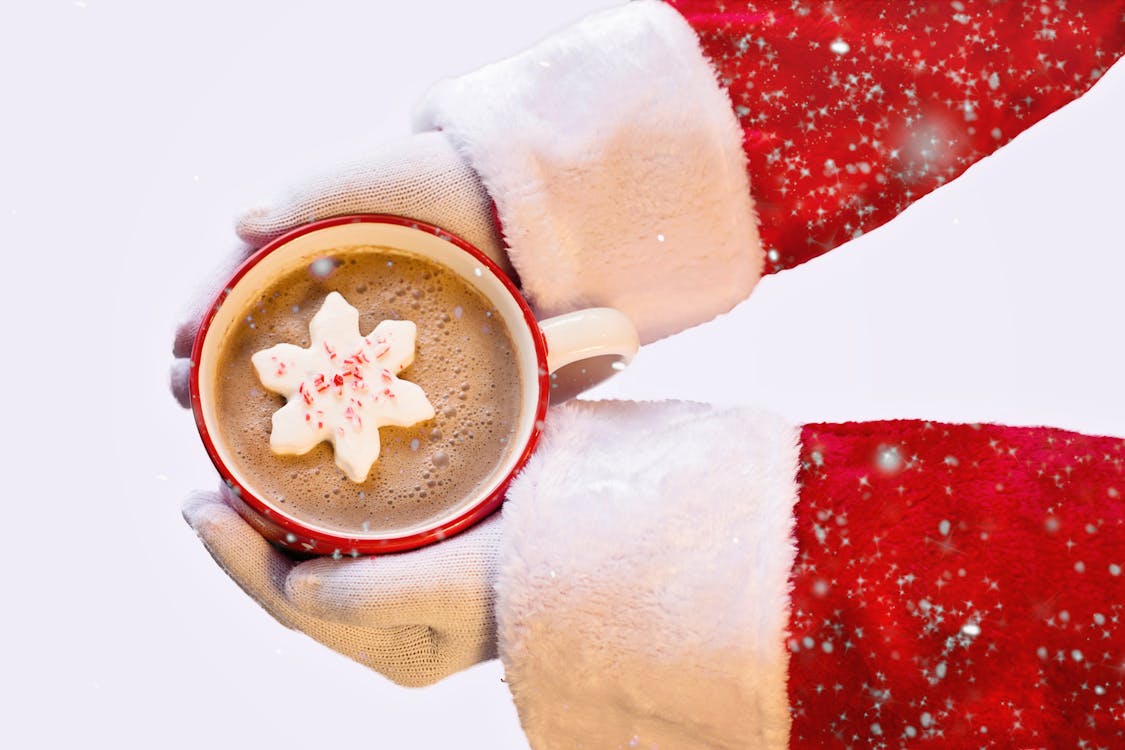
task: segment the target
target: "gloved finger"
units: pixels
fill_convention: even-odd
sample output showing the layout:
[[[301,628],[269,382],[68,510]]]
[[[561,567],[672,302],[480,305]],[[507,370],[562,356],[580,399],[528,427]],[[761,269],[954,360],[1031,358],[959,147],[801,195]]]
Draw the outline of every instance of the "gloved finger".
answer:
[[[377,213],[408,217],[441,227],[473,244],[510,272],[507,259],[493,219],[491,199],[477,175],[442,133],[433,132],[419,134],[390,145],[368,160],[346,165],[308,180],[269,205],[246,212],[237,221],[236,232],[249,245],[259,246],[299,226],[320,219],[354,213]]]
[[[286,578],[293,567],[292,561],[257,534],[224,500],[221,494],[202,492],[191,495],[184,503],[183,514],[216,561],[235,582],[281,624],[300,631],[327,647],[383,675],[397,684],[409,687],[430,685],[481,660],[494,657],[496,652],[494,628],[477,626],[446,635],[425,624],[390,627],[364,627],[323,620],[310,613],[301,611],[287,600],[282,592]]]
[[[186,358],[190,356],[197,332],[203,318],[215,301],[221,288],[233,275],[238,268],[257,248],[240,242],[224,259],[210,276],[197,286],[188,303],[184,308],[174,334],[172,355],[177,358]]]
[[[422,687],[431,685],[458,671],[468,668],[480,660],[466,662],[464,658],[450,659],[441,640],[432,628],[416,625],[393,628],[373,629],[334,625],[339,629],[363,635],[355,641],[363,646],[352,652],[340,651],[347,656],[381,674],[397,684],[406,687]]]
[[[185,408],[190,408],[189,378],[191,369],[189,358],[179,358],[174,360],[170,368],[169,376],[171,392],[179,404]]]
[[[182,510],[184,518],[197,534],[210,554],[232,580],[282,624],[291,628],[299,626],[292,606],[283,594],[284,584],[293,566],[293,562],[270,544],[223,501],[218,493],[196,492],[185,500]]]
[[[292,569],[285,586],[285,595],[298,610],[323,619],[356,626],[387,628],[415,625],[429,625],[444,632],[493,627],[494,592],[497,554],[502,532],[502,515],[495,514],[484,522],[450,539],[406,553],[339,560],[320,558],[301,563]]]
[[[351,657],[403,686],[418,687],[433,684],[450,675],[497,657],[497,646],[494,628],[482,633],[448,633],[439,629],[416,626],[380,629],[378,640],[368,640],[364,651]],[[366,633],[374,633],[375,629],[366,629]]]

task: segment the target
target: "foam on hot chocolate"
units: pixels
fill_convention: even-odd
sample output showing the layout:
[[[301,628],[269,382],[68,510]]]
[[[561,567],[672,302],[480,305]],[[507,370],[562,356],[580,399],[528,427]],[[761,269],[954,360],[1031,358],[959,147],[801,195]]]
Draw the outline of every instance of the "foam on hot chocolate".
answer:
[[[519,413],[521,384],[511,337],[501,319],[484,298],[458,276],[424,260],[378,248],[347,248],[278,280],[260,296],[220,347],[217,395],[218,430],[251,490],[303,522],[346,533],[400,532],[446,515],[490,479],[508,456]],[[364,482],[351,482],[335,464],[331,445],[322,442],[302,456],[279,456],[269,448],[273,414],[287,402],[262,386],[251,363],[252,354],[284,342],[309,348],[309,322],[332,290],[340,292],[358,309],[360,330],[370,331],[383,320],[413,320],[417,326],[415,359],[400,375],[421,387],[434,407],[434,418],[410,427],[382,427],[380,453]]]

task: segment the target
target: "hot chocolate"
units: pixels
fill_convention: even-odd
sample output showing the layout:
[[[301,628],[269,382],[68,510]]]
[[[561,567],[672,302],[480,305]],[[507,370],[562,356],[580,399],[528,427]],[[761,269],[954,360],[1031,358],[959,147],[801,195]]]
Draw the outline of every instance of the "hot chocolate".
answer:
[[[380,247],[343,247],[277,279],[257,297],[219,346],[217,391],[218,435],[248,486],[258,497],[302,522],[346,536],[401,533],[448,516],[492,478],[510,454],[521,407],[521,383],[511,333],[485,298],[455,273],[427,260]],[[421,387],[433,407],[434,417],[409,427],[380,427],[380,451],[364,481],[354,482],[335,464],[332,445],[323,441],[303,455],[279,455],[270,448],[271,419],[287,400],[264,387],[250,359],[256,353],[282,343],[310,347],[310,321],[334,290],[359,311],[359,328],[365,335],[383,321],[409,320],[417,324],[414,361],[397,376]]]

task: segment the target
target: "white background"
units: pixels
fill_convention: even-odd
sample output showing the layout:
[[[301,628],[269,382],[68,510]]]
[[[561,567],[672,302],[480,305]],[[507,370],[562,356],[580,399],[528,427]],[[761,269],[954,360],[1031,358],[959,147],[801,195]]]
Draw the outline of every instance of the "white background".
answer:
[[[194,289],[232,244],[231,217],[313,169],[358,156],[407,131],[411,105],[431,82],[510,54],[611,0],[434,2],[154,2],[39,0],[0,7],[0,245],[4,256],[2,401],[6,468],[0,531],[10,551],[0,574],[0,730],[8,747],[248,747],[285,746],[526,748],[498,663],[485,664],[428,689],[406,691],[274,622],[215,567],[179,515],[181,497],[217,482],[187,415],[174,404],[166,388],[173,325]],[[764,405],[800,421],[910,417],[1052,425],[1125,437],[1123,322],[1125,68],[1119,65],[1089,94],[877,231],[824,258],[763,282],[749,301],[724,318],[649,347],[602,396],[690,398]]]

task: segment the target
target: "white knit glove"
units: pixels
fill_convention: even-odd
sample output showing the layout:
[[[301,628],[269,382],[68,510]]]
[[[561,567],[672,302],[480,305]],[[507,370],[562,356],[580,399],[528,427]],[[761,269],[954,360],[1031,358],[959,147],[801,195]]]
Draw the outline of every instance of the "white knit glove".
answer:
[[[220,287],[249,254],[283,233],[314,220],[346,214],[373,213],[403,216],[434,224],[468,241],[508,271],[510,267],[493,219],[491,200],[473,169],[463,159],[441,132],[426,132],[391,145],[369,160],[350,164],[317,177],[282,196],[271,207],[251,210],[240,217],[235,228],[242,242],[204,288],[177,329],[174,342],[171,390],[181,405],[188,407],[189,356],[200,322]]]
[[[495,557],[502,521],[498,515],[441,544],[398,555],[344,560],[318,559],[298,564],[270,545],[214,492],[189,496],[182,513],[215,559],[234,581],[283,625],[303,631],[312,638],[405,686],[427,685],[496,655],[492,584],[495,574]],[[347,213],[380,213],[407,216],[437,225],[467,240],[507,269],[507,260],[493,222],[491,202],[476,176],[441,133],[424,133],[390,147],[372,159],[314,179],[283,197],[272,208],[249,211],[238,220],[237,233],[243,241],[176,331],[171,381],[173,393],[182,405],[188,406],[189,356],[200,321],[218,288],[251,252],[286,231],[313,220]]]
[[[496,559],[503,522],[499,513],[463,533],[437,544],[402,554],[336,560],[322,557],[298,563],[271,545],[224,502],[225,487],[217,493],[197,493],[186,500],[182,514],[226,573],[282,625],[302,631],[317,641],[404,686],[424,686],[496,655],[493,584],[496,576]]]

